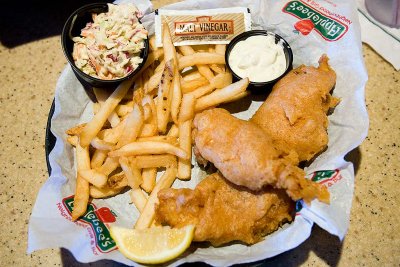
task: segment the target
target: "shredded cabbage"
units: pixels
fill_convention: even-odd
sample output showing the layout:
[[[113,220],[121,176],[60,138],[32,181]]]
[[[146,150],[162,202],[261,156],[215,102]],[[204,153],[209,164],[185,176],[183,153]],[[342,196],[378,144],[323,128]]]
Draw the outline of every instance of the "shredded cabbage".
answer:
[[[140,52],[144,47],[144,40],[147,39],[148,32],[138,20],[139,11],[133,4],[129,3],[118,5],[108,4],[108,13],[92,14],[93,22],[88,22],[85,28],[81,30],[81,36],[73,38],[74,43],[73,56],[76,66],[88,75],[105,80],[118,79],[124,77],[136,69],[143,60],[140,56]]]

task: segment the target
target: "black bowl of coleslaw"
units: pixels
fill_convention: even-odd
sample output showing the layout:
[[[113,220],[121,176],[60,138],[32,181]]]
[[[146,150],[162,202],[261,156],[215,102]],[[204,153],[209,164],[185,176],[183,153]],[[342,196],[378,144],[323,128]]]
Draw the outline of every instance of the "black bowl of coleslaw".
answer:
[[[64,26],[61,37],[61,42],[64,53],[76,76],[87,91],[94,87],[115,89],[122,81],[133,78],[139,73],[147,60],[149,44],[147,33],[138,18],[136,24],[132,24],[143,30],[134,34],[140,34],[141,38],[132,35],[132,38],[126,40],[133,40],[140,39],[141,43],[137,42],[141,47],[140,52],[137,51],[134,53],[122,51],[125,47],[120,49],[118,40],[114,43],[110,43],[109,38],[102,39],[100,34],[100,40],[108,40],[105,44],[97,45],[98,38],[95,45],[90,50],[88,45],[76,41],[76,37],[84,39],[81,35],[86,28],[86,36],[97,36],[97,34],[93,34],[95,27],[102,27],[94,23],[94,16],[98,17],[101,13],[108,14],[110,4],[102,3],[92,3],[82,7],[73,12],[67,20]],[[74,51],[74,43],[79,43],[80,47],[85,47],[85,53],[81,53]],[[113,45],[119,48],[113,50]],[[88,31],[87,29],[91,30],[92,26],[93,32]],[[146,38],[144,38],[144,32],[146,32]],[[128,60],[128,64],[122,65]],[[120,75],[114,75],[115,72]],[[102,47],[99,51],[98,47]]]

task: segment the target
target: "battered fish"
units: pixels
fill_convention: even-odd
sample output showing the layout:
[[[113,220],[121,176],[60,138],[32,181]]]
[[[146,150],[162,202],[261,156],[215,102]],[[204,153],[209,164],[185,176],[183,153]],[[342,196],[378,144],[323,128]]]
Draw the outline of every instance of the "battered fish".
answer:
[[[213,163],[226,179],[237,185],[244,186],[254,191],[261,190],[264,186],[269,185],[279,189],[284,189],[293,200],[304,199],[307,203],[316,198],[323,202],[329,203],[329,193],[326,188],[305,178],[305,172],[292,164],[293,159],[285,153],[275,148],[272,140],[257,124],[235,118],[227,110],[217,108],[204,111],[196,115],[194,121],[195,128],[194,133],[195,147],[201,157]]]
[[[257,111],[250,121],[259,125],[272,139],[275,145],[278,149],[287,153],[294,151],[297,153],[299,161],[307,161],[311,159],[328,145],[328,136],[326,131],[328,124],[327,113],[330,108],[336,106],[339,100],[331,96],[330,92],[334,86],[336,81],[336,75],[334,70],[328,65],[328,56],[322,55],[320,59],[318,68],[303,65],[291,71],[276,84],[267,99]]]
[[[245,188],[239,187],[226,181],[220,174],[216,173],[205,178],[198,184],[194,190],[188,189],[174,189],[170,188],[161,190],[158,194],[159,203],[156,207],[156,223],[178,228],[191,224],[195,225],[194,241],[210,241],[213,246],[218,246],[233,241],[241,241],[248,244],[252,244],[262,240],[263,236],[276,230],[283,223],[292,221],[293,217],[294,205],[293,201],[287,196],[283,190],[279,190],[268,187],[263,190],[256,193],[252,192]]]

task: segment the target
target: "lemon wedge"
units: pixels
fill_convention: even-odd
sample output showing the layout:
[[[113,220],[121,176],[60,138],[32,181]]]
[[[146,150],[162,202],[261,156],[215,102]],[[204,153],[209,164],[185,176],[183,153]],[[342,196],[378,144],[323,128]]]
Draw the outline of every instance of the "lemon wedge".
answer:
[[[153,227],[146,229],[136,229],[124,228],[116,226],[111,226],[110,231],[111,236],[116,243],[121,253],[127,258],[139,263],[152,264],[157,264],[164,263],[177,257],[185,251],[190,245],[194,235],[194,225],[189,225],[182,228],[171,228],[168,226],[163,226]]]

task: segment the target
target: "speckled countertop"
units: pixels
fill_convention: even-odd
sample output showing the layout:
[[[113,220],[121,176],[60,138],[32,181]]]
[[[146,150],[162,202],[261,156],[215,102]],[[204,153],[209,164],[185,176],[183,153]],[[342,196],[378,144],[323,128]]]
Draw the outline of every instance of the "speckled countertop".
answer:
[[[268,266],[359,266],[400,266],[400,215],[399,211],[400,163],[400,73],[378,55],[367,45],[362,46],[369,77],[366,89],[366,101],[370,118],[369,134],[363,144],[349,154],[347,158],[355,163],[356,171],[355,191],[351,216],[350,228],[343,242],[318,227],[314,227],[311,237],[303,244],[270,260]],[[76,262],[68,251],[57,249],[38,251],[30,255],[26,255],[28,221],[36,197],[40,188],[47,178],[44,144],[46,123],[57,80],[66,63],[60,46],[59,35],[24,44],[10,49],[0,44],[0,105],[2,117],[0,121],[0,207],[1,214],[0,221],[1,231],[0,266],[60,266],[87,266]],[[89,266],[114,266],[114,262],[102,262]]]

